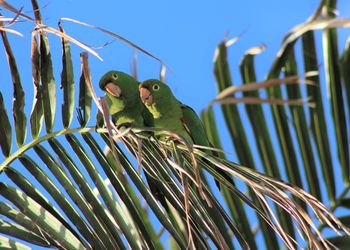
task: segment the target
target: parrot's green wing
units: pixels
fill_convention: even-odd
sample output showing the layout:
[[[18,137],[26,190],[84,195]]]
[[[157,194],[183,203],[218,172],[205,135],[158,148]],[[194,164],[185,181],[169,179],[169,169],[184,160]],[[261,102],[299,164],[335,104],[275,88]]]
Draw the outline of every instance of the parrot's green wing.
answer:
[[[181,120],[185,129],[192,139],[193,143],[196,144],[204,146],[209,146],[209,141],[202,123],[200,119],[197,115],[193,109],[186,105],[180,103],[183,116],[182,116]]]
[[[211,143],[209,141],[202,122],[193,109],[186,105],[182,104],[181,103],[181,108],[183,113],[183,117],[181,119],[183,123],[185,129],[192,139],[194,143],[195,144],[208,147],[212,147]],[[230,182],[232,182],[231,178],[226,172],[219,168],[217,168],[217,171],[225,178]],[[217,152],[208,150],[205,150],[206,152],[215,156],[218,156]],[[220,183],[216,178],[215,180],[216,184],[219,189],[221,189],[220,187]]]

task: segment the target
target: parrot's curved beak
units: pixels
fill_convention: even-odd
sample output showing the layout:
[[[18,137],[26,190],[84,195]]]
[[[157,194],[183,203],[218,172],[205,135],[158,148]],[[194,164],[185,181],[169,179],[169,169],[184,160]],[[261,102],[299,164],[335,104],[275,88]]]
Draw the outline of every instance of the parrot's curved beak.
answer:
[[[153,98],[150,91],[146,88],[142,86],[140,88],[140,97],[143,103],[144,103],[149,106],[153,104]]]
[[[121,97],[119,96],[123,93],[122,92],[119,86],[111,82],[108,83],[104,86],[106,87],[104,87],[106,91],[110,94],[115,97]]]

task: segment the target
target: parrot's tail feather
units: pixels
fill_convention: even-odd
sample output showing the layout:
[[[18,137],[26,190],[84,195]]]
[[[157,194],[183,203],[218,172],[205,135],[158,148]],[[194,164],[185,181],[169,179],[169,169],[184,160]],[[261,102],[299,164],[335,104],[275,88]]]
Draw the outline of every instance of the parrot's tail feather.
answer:
[[[159,183],[157,183],[158,181],[156,180],[148,174],[146,173],[148,172],[144,171],[145,175],[146,178],[150,189],[152,193],[155,197],[161,203],[165,210],[169,213],[170,211],[170,209],[168,205],[164,196],[164,195],[160,189],[157,185]]]

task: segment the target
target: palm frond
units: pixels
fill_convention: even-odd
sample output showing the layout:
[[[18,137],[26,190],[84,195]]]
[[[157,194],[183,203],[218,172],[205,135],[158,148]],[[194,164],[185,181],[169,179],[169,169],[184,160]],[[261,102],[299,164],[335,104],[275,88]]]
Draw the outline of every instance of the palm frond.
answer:
[[[340,247],[347,243],[350,233],[348,216],[336,217],[333,213],[339,206],[348,207],[349,150],[346,136],[349,125],[345,118],[349,108],[348,88],[342,86],[342,81],[347,82],[348,42],[339,63],[336,28],[349,26],[349,19],[334,19],[330,13],[327,19],[315,16],[288,33],[265,81],[256,80],[254,58],[262,49],[248,51],[241,62],[240,68],[244,85],[232,86],[231,72],[227,57],[228,49],[237,39],[220,42],[216,52],[214,71],[219,89],[217,99],[221,101],[222,112],[238,157],[239,164],[228,160],[224,152],[212,105],[201,113],[213,149],[191,144],[178,134],[162,129],[141,127],[117,128],[110,120],[103,100],[98,98],[93,88],[94,84],[86,52],[80,53],[81,69],[79,81],[79,100],[75,102],[74,70],[70,43],[75,43],[85,50],[97,56],[93,49],[65,32],[60,22],[58,30],[44,25],[38,3],[32,0],[35,18],[28,16],[5,1],[0,1],[0,5],[16,15],[13,19],[0,18],[0,31],[9,65],[14,99],[12,112],[8,110],[7,98],[0,90],[0,146],[3,154],[0,164],[0,247],[26,249],[37,246],[49,248],[78,249],[165,249],[166,245],[161,239],[165,234],[177,248],[218,249],[233,249],[238,245],[244,249],[258,249],[261,243],[256,240],[256,234],[262,232],[267,249],[279,249],[281,241],[289,249],[308,246],[317,249]],[[31,63],[34,94],[31,114],[25,113],[25,91],[21,84],[21,70],[26,64],[18,64],[6,34],[13,32],[2,22],[12,23],[23,18],[30,21],[34,25],[31,40]],[[339,196],[336,191],[332,151],[329,147],[329,136],[326,132],[326,122],[320,86],[320,74],[325,74],[331,90],[331,104],[340,164],[342,168],[344,188]],[[244,98],[256,101],[245,107],[265,173],[259,173],[246,128],[236,104],[222,101],[234,97],[236,91],[243,91]],[[54,75],[56,63],[51,57],[51,48],[46,33],[53,33],[61,39],[62,53],[61,92],[57,91]],[[314,33],[318,28],[324,32],[324,55],[327,60],[324,73],[318,65]],[[272,113],[276,133],[270,127],[257,90],[266,89]],[[70,21],[93,28],[116,37],[161,62],[158,58],[126,39],[110,31],[71,19],[64,18],[60,21]],[[141,170],[157,185],[167,204],[159,202],[146,183]],[[301,105],[297,106],[287,105],[296,100],[305,100],[302,95],[304,88],[316,106]],[[90,118],[95,106],[103,114],[105,127],[97,128],[96,121]],[[295,54],[299,52],[295,44],[302,39],[303,71],[298,66]],[[330,206],[323,205],[320,187],[326,183]],[[173,138],[167,142],[153,137],[155,131],[165,133]],[[212,176],[223,185],[220,195],[210,184]],[[325,227],[342,236],[327,238],[321,233]],[[333,1],[323,1],[328,10],[336,6]],[[317,177],[317,166],[322,168],[323,179]],[[219,169],[232,176],[232,181],[224,177]],[[279,145],[274,145],[271,138],[277,135]],[[302,157],[302,167],[297,161],[299,151]],[[302,175],[307,177],[307,188],[302,182]],[[309,134],[308,113],[310,117],[312,133]],[[162,64],[161,78],[165,77],[165,68]],[[286,172],[287,180],[282,180],[282,170]],[[57,114],[62,113],[62,121],[58,123]],[[31,127],[30,133],[27,128],[27,116]],[[283,158],[284,165],[277,162],[277,158]],[[41,131],[44,119],[46,130]],[[216,154],[209,154],[207,150],[214,150]],[[342,94],[342,89],[347,89],[347,95]],[[282,100],[282,105],[277,105],[276,100]],[[280,146],[281,156],[275,148]],[[79,115],[73,116],[76,108]],[[285,87],[287,96],[282,95]]]

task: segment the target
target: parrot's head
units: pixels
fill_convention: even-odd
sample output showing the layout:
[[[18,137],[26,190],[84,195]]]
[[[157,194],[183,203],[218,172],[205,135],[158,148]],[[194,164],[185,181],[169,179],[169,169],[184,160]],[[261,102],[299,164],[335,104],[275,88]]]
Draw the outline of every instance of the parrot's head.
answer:
[[[113,114],[122,110],[128,105],[132,105],[135,101],[135,100],[139,100],[139,92],[138,88],[139,82],[131,76],[125,73],[118,71],[109,71],[101,77],[99,84],[100,88],[106,93],[109,110],[110,114]]]
[[[152,80],[147,80],[141,83],[139,86],[140,97],[143,103],[149,108],[156,105],[157,106],[166,104],[168,101],[173,95],[171,89],[164,83],[160,81],[155,79],[150,79]]]

